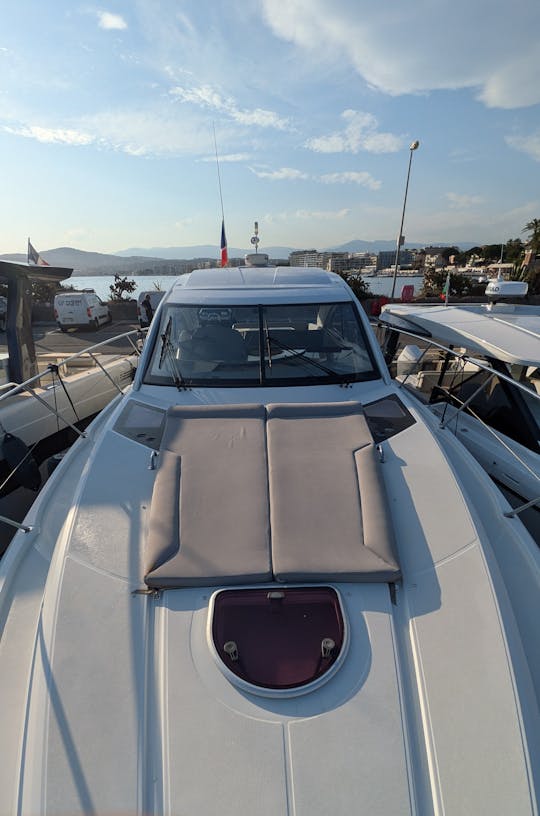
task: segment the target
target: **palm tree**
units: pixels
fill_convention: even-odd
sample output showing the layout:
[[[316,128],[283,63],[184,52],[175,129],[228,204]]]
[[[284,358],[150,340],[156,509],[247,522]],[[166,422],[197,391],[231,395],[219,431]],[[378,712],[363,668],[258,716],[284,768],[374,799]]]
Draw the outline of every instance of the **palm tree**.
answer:
[[[540,219],[534,219],[527,223],[522,231],[530,234],[526,246],[528,251],[525,256],[525,262],[522,268],[522,278],[528,282],[529,286],[529,294],[535,294],[540,293],[540,265],[537,258],[540,253]]]
[[[536,252],[540,252],[540,219],[536,218],[526,224],[522,231],[523,232],[531,233],[527,242],[528,247]]]

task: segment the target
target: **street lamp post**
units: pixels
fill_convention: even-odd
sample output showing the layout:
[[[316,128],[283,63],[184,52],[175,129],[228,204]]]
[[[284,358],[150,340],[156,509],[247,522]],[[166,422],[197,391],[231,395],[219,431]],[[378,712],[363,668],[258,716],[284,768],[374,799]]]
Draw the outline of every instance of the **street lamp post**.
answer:
[[[399,265],[399,256],[401,244],[407,198],[412,159],[413,152],[419,148],[420,141],[416,140],[411,143],[409,150],[410,150],[407,177],[403,205],[400,228],[397,239],[396,250],[395,264],[393,276],[393,280],[391,294],[391,299],[394,299],[396,281]]]

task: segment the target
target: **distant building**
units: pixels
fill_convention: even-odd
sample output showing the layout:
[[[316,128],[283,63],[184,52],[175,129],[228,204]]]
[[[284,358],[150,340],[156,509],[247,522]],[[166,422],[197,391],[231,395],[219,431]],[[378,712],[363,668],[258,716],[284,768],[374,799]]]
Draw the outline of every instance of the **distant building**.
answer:
[[[323,254],[314,249],[307,249],[305,250],[297,250],[290,253],[289,258],[289,262],[291,266],[310,267],[319,267],[323,268],[322,255]]]
[[[377,271],[395,266],[396,258],[396,249],[389,251],[382,251],[377,254]],[[415,254],[412,250],[401,248],[399,254],[399,266],[403,268],[406,267],[412,267],[415,260]]]
[[[351,268],[350,254],[346,252],[341,253],[335,252],[333,253],[322,253],[327,256],[326,258],[326,263],[324,267],[327,271],[338,273],[343,272]]]
[[[350,262],[352,268],[361,270],[367,267],[376,267],[377,261],[377,253],[361,252],[354,252],[350,254]]]
[[[442,254],[445,248],[435,247],[425,247],[425,253],[424,266],[432,268],[441,268],[446,266],[446,257]]]
[[[289,256],[289,262],[291,266],[310,267],[315,267],[325,269],[328,271],[338,272],[346,270],[350,267],[350,254],[346,252],[320,252],[314,249],[293,251]]]

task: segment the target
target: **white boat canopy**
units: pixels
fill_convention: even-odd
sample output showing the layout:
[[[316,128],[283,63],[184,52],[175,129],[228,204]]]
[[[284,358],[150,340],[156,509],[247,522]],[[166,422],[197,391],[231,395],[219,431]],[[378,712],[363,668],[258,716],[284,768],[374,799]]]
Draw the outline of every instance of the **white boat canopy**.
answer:
[[[404,332],[408,329],[431,337],[449,346],[464,346],[470,351],[496,358],[510,364],[540,367],[540,308],[502,304],[490,307],[482,304],[451,306],[412,306],[393,304],[384,307],[380,317],[382,323],[386,323]]]

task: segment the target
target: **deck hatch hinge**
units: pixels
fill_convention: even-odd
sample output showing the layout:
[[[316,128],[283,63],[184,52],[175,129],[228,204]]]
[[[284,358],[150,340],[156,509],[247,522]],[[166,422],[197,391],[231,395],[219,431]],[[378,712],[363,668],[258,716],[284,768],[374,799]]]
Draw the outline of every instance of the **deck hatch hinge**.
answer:
[[[156,588],[140,588],[132,591],[131,595],[144,595],[153,597],[154,599],[158,599],[161,595],[161,590]]]

